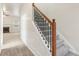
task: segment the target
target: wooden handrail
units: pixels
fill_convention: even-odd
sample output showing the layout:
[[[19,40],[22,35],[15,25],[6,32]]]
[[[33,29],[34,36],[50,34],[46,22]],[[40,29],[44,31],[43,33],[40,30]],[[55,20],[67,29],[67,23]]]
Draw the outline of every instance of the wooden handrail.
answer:
[[[51,47],[52,56],[56,56],[56,23],[54,18],[52,23],[52,21],[50,21],[50,20],[47,16],[38,9],[34,4],[34,2],[32,5],[35,10],[37,10],[37,11],[41,16],[45,18],[46,22],[47,20],[49,24],[50,24],[52,32],[52,49]]]
[[[33,2],[32,7],[33,5],[34,9],[36,9],[39,14],[45,18],[46,21],[47,19],[48,23],[52,24],[51,23],[51,22],[49,18],[37,8],[34,4]]]

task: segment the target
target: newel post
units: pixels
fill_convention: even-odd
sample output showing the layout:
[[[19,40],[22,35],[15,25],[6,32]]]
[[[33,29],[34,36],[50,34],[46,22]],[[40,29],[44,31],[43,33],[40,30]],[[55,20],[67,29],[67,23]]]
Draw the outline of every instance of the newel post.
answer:
[[[56,56],[56,24],[55,19],[53,19],[52,26],[52,56]]]

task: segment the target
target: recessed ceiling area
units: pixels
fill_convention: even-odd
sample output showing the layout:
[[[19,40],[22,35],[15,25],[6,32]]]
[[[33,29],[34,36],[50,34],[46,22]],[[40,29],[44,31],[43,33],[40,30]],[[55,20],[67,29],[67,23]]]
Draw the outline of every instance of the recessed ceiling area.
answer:
[[[4,15],[9,16],[9,15],[12,16],[19,16],[20,15],[21,5],[23,4],[17,3],[7,3],[3,4],[3,9]]]

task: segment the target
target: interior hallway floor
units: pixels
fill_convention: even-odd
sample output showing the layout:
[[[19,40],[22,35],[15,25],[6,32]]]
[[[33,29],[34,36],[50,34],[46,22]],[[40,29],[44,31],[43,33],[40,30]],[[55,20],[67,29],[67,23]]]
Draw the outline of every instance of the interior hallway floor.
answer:
[[[1,51],[0,56],[35,56],[33,54],[25,45],[21,40],[20,38],[20,34],[18,33],[4,33],[3,36],[3,46]]]

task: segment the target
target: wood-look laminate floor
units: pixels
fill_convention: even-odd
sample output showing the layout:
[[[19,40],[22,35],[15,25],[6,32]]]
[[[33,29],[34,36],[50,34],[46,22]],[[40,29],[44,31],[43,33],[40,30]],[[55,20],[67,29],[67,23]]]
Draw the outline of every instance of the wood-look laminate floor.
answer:
[[[32,52],[28,49],[20,39],[20,35],[17,33],[6,33],[3,35],[4,37],[3,36],[4,40],[3,38],[4,42],[0,55],[1,56],[34,56]]]

